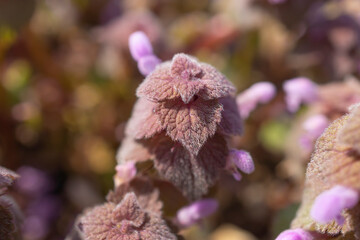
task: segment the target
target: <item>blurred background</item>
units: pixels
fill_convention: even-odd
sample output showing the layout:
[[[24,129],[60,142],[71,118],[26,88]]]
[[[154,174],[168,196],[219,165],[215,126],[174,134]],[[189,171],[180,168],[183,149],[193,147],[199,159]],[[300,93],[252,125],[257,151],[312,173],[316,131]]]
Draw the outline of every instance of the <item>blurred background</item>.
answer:
[[[350,77],[355,81],[359,73],[360,0],[352,0],[151,0],[0,0],[0,164],[21,174],[11,193],[19,204],[24,215],[23,232],[26,240],[63,239],[71,229],[77,215],[85,208],[103,202],[107,192],[112,188],[116,151],[124,136],[124,127],[136,99],[135,88],[144,80],[128,51],[128,37],[133,31],[142,30],[150,37],[156,55],[163,60],[171,59],[174,53],[185,52],[213,65],[237,86],[239,93],[258,81],[269,81],[277,86],[278,94],[273,101],[258,108],[246,122],[244,136],[233,139],[233,145],[251,152],[255,161],[257,171],[240,182],[225,174],[211,194],[220,201],[220,210],[206,222],[185,232],[186,239],[272,239],[281,231],[288,228],[300,200],[306,162],[310,158],[308,153],[297,163],[289,162],[289,153],[294,155],[297,142],[287,140],[297,126],[293,120],[299,117],[306,109],[295,115],[286,112],[282,89],[283,82],[294,77],[305,76],[320,84],[339,83]]]

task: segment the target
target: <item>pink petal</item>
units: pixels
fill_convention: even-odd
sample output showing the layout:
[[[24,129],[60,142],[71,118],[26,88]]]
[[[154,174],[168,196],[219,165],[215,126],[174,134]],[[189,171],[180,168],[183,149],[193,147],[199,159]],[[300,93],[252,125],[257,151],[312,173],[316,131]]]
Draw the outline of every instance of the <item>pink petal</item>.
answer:
[[[198,222],[202,219],[212,214],[217,210],[218,206],[218,202],[214,199],[204,199],[195,202],[191,204],[180,209],[177,213],[177,220],[182,226],[187,227],[192,225]]]
[[[158,65],[161,63],[161,60],[154,55],[150,55],[142,57],[138,60],[138,68],[141,74],[142,74],[145,76],[146,76],[152,72],[156,67]]]
[[[325,115],[320,114],[309,117],[303,124],[303,127],[307,133],[313,137],[314,139],[314,140],[319,137],[328,126],[329,126],[330,122]]]
[[[286,230],[281,233],[280,234],[275,240],[312,240],[314,239],[309,232],[306,231],[302,229],[298,228],[299,229],[294,229]]]
[[[251,156],[247,151],[233,149],[229,151],[228,160],[228,162],[230,162],[234,164],[243,172],[247,174],[248,174],[252,173],[255,169],[254,163]]]
[[[246,90],[237,96],[236,101],[238,105],[240,114],[243,119],[247,118],[251,112],[255,109],[258,103],[266,103],[270,101],[274,97],[276,93],[276,89],[274,85],[272,83],[268,82],[258,82],[260,83],[256,83]]]
[[[137,61],[138,61],[142,58],[151,55],[153,55],[153,50],[150,41],[144,32],[140,31],[139,31],[132,33],[129,38],[129,46],[130,52],[133,58]]]
[[[125,162],[127,163],[119,164],[115,167],[116,171],[116,173],[114,177],[115,185],[115,186],[119,186],[121,184],[125,182],[131,181],[135,176],[137,172],[137,170],[134,162]]]
[[[313,102],[317,100],[318,98],[318,90],[317,85],[310,80],[310,79],[302,77],[298,77],[300,78],[296,78],[286,81],[283,85],[284,90],[286,94],[286,101],[288,109],[291,112],[296,112],[302,103],[308,104]]]
[[[311,215],[313,219],[322,224],[328,223],[333,220],[337,220],[339,225],[341,225],[344,223],[344,219],[342,216],[342,212],[344,209],[353,208],[357,204],[359,200],[359,196],[358,192],[349,188],[341,186],[336,186],[331,189],[323,192],[316,198],[311,211]]]

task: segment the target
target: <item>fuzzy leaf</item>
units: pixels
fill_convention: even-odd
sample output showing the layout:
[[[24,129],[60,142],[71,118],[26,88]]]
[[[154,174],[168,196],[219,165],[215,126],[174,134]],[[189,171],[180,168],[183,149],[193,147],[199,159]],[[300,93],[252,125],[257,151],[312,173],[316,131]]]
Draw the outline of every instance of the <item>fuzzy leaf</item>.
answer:
[[[147,140],[136,140],[131,137],[126,137],[122,142],[120,147],[117,153],[116,159],[119,164],[124,163],[128,161],[139,162],[145,161],[151,159],[151,152],[150,154],[149,149],[146,145]]]
[[[236,90],[232,83],[228,81],[224,75],[223,75],[210,65],[198,62],[193,57],[183,54],[176,54],[171,62],[166,62],[159,65],[145,80],[137,89],[137,96],[141,98],[143,97],[151,101],[159,102],[167,100],[172,100],[181,98],[184,103],[188,103],[197,95],[203,99],[208,100],[234,95]]]
[[[157,143],[154,148],[155,160],[155,166],[161,176],[172,183],[179,188],[188,199],[192,200],[197,199],[207,192],[209,187],[212,186],[216,179],[220,170],[225,167],[228,151],[226,143],[223,137],[219,135],[215,135],[207,141],[197,156],[192,155],[192,154],[179,144],[164,136],[157,139]]]
[[[141,97],[135,104],[132,114],[131,118],[130,118],[126,127],[126,135],[134,137],[136,139],[149,138],[163,129],[154,111],[155,106],[156,108],[156,103],[151,102]]]
[[[128,193],[121,202],[117,205],[113,203],[106,203],[89,210],[80,219],[81,227],[85,237],[85,239],[90,240],[107,239],[105,240],[136,240],[151,239],[168,240],[176,239],[176,236],[172,234],[164,221],[157,215],[152,215],[142,210],[137,201],[135,193]]]
[[[13,239],[13,233],[14,233],[16,229],[15,216],[11,208],[12,208],[12,203],[10,202],[5,198],[4,197],[0,197],[0,233],[1,239],[5,239],[9,240]]]
[[[156,109],[155,112],[158,116],[160,123],[166,130],[167,135],[171,137],[175,141],[179,141],[185,148],[189,150],[191,154],[197,154],[207,139],[215,134],[217,128],[217,124],[221,122],[221,113],[223,109],[222,105],[216,100],[206,101],[198,99],[187,105],[184,104],[180,101],[167,101],[159,104]]]
[[[159,201],[159,190],[154,188],[149,178],[142,177],[138,177],[129,182],[125,183],[117,187],[114,191],[110,191],[107,196],[107,200],[116,204],[119,203],[128,192],[133,192],[136,194],[139,204],[141,208],[147,211],[152,211],[150,212],[161,214],[161,210],[163,205],[161,201]]]
[[[220,129],[221,132],[227,135],[241,135],[242,133],[242,121],[235,101],[236,100],[231,97],[225,97],[227,98],[223,98],[219,99],[219,103],[221,103],[223,107],[224,110],[222,112],[222,117],[221,121],[219,125]]]
[[[338,138],[340,142],[345,144],[356,150],[359,154],[360,152],[360,107],[358,107],[352,110],[349,117],[349,118],[344,125],[344,127],[339,131]]]
[[[303,195],[302,203],[292,224],[292,228],[301,228],[310,231],[317,231],[321,233],[336,234],[340,233],[345,234],[360,228],[360,211],[359,206],[345,212],[344,216],[346,220],[343,226],[338,225],[334,221],[328,224],[321,225],[313,220],[310,215],[310,211],[317,196],[323,192],[337,185],[351,188],[356,190],[360,190],[360,156],[348,146],[339,143],[336,137],[339,132],[349,118],[349,114],[332,123],[318,140],[316,144],[316,148],[307,169],[305,187]]]
[[[204,75],[202,78],[202,82],[204,83],[204,87],[201,90],[198,95],[202,98],[207,100],[225,97],[230,96],[234,96],[236,92],[236,89],[232,83],[221,73],[215,68],[214,67],[210,65],[205,63],[201,63],[201,67],[204,71]]]
[[[12,171],[3,167],[0,167],[0,195],[4,193],[9,186],[13,184],[14,181],[18,178],[19,178],[19,175]]]

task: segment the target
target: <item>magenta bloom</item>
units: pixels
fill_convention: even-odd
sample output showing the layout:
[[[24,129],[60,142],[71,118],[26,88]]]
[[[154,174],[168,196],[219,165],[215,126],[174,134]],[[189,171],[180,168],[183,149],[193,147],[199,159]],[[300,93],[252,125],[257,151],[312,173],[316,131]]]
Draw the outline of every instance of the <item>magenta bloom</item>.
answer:
[[[141,31],[137,31],[130,35],[129,40],[129,46],[130,52],[134,60],[138,61],[143,57],[150,56],[148,55],[153,55],[153,49],[149,39],[148,38],[145,34],[145,33]]]
[[[137,172],[137,170],[134,162],[125,162],[127,163],[119,164],[115,167],[116,171],[116,173],[114,177],[115,186],[119,186],[121,184],[125,182],[131,181],[135,176]]]
[[[235,88],[225,77],[213,67],[207,64],[199,62],[194,58],[185,54],[176,54],[171,61],[162,63],[151,72],[137,90],[137,95],[139,99],[135,105],[132,116],[128,122],[126,129],[126,135],[118,155],[118,161],[122,162],[129,161],[137,161],[154,160],[154,165],[160,176],[171,182],[180,189],[189,199],[198,199],[215,182],[219,172],[225,167],[228,153],[226,138],[231,135],[239,135],[242,131],[242,124],[234,98]]]
[[[323,132],[329,125],[330,123],[326,116],[321,114],[320,114],[309,117],[303,124],[303,127],[304,129],[307,133],[315,138],[319,137]]]
[[[153,71],[158,64],[162,61],[156,57],[153,53],[153,50],[150,41],[144,32],[138,31],[130,35],[129,40],[129,46],[130,52],[132,56],[138,63],[138,68],[141,73],[145,76],[146,76]]]
[[[266,103],[270,101],[274,97],[276,93],[276,89],[274,85],[272,83],[268,82],[258,82],[260,83],[256,83],[246,90],[237,96],[236,101],[238,105],[240,114],[243,119],[247,118],[251,112],[252,111],[256,108],[257,104],[262,103]]]
[[[283,88],[286,94],[286,99],[287,107],[290,112],[296,112],[299,108],[302,103],[308,104],[313,102],[317,100],[318,96],[318,92],[317,85],[307,78],[301,77],[297,78],[295,78],[287,81],[283,84]]]
[[[177,216],[176,218],[178,223],[183,226],[186,227],[190,226],[197,223],[202,219],[212,214],[217,210],[218,206],[218,202],[214,199],[204,199],[195,202],[189,205],[182,208],[177,212]]]
[[[255,166],[253,160],[251,156],[247,151],[233,149],[229,151],[229,154],[227,158],[227,169],[231,172],[232,172],[234,178],[238,181],[240,181],[242,177],[240,172],[238,171],[240,170],[245,173],[248,174],[252,173],[255,169]]]
[[[323,133],[325,129],[329,126],[330,122],[325,115],[320,114],[309,117],[308,120],[307,118],[303,124],[303,128],[306,132],[301,136],[299,141],[303,148],[309,152],[312,150],[314,143],[319,136]]]
[[[292,229],[286,230],[281,233],[280,234],[275,240],[312,240],[314,239],[309,232],[306,231],[302,229],[298,228],[299,229]]]
[[[344,221],[344,217],[342,215],[343,210],[348,209],[354,207],[358,203],[359,199],[359,193],[352,189],[342,186],[336,186],[328,190],[323,192],[316,198],[311,210],[311,215],[313,219],[321,224],[325,224],[333,220],[335,220],[339,225],[343,225]]]

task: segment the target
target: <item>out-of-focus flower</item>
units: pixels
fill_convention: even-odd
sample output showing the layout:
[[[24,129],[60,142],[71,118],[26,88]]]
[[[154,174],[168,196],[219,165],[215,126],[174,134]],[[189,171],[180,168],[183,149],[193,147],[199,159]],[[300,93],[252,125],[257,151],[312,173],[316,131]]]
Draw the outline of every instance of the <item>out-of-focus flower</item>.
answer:
[[[212,214],[217,210],[218,206],[218,202],[214,199],[204,199],[195,202],[191,204],[180,209],[177,213],[176,220],[181,226],[186,227],[190,226],[197,223],[202,219]]]
[[[317,85],[309,79],[304,77],[298,77],[300,78],[296,78],[289,80],[288,80],[283,84],[283,88],[286,94],[286,101],[287,107],[290,112],[296,112],[299,108],[302,103],[308,104],[313,102],[317,100],[318,98],[318,92]]]
[[[13,239],[14,235],[18,229],[18,223],[16,218],[15,205],[14,201],[13,201],[5,196],[0,196],[0,235],[2,239]]]
[[[127,163],[120,164],[115,167],[116,171],[116,173],[114,177],[115,186],[118,186],[125,182],[130,181],[134,178],[137,172],[137,170],[134,162],[125,162]]]
[[[246,90],[238,95],[236,99],[237,105],[238,105],[240,114],[243,119],[247,118],[251,112],[255,109],[257,104],[260,103],[266,103],[270,101],[275,95],[276,93],[276,89],[274,85],[272,83],[268,82],[258,82],[260,83],[256,83]]]
[[[359,199],[359,193],[352,189],[342,186],[336,186],[328,190],[323,192],[316,198],[311,210],[311,215],[313,219],[320,223],[324,224],[334,220],[340,225],[344,224],[345,219],[342,215],[343,209],[349,209],[353,207],[358,203]]]
[[[161,60],[156,57],[153,53],[153,50],[150,41],[144,32],[138,31],[133,33],[132,33],[129,38],[129,46],[130,52],[132,56],[138,63],[138,68],[141,73],[145,76],[146,76],[152,72],[159,63],[161,63]]]
[[[280,234],[275,240],[312,240],[314,239],[309,232],[306,231],[302,229],[298,228],[299,229],[292,229],[286,230],[281,233]]]
[[[305,120],[303,124],[303,128],[306,132],[301,136],[299,140],[302,147],[306,150],[310,152],[312,150],[315,140],[322,134],[325,129],[329,126],[330,122],[325,115],[321,114],[317,114],[317,115],[312,116]]]
[[[226,168],[232,173],[234,178],[238,181],[240,181],[242,177],[240,172],[237,170],[239,169],[243,172],[247,174],[251,173],[255,170],[255,166],[253,160],[251,156],[247,151],[233,149],[229,151],[229,154],[227,158],[227,164]]]
[[[156,67],[157,65],[161,63],[161,60],[154,55],[151,55],[143,57],[138,61],[138,68],[140,72],[141,73],[145,76],[146,76],[152,72]]]
[[[38,169],[28,166],[23,166],[18,169],[17,172],[21,177],[16,183],[15,187],[19,190],[18,191],[29,195],[30,196],[37,196],[41,194],[45,193],[51,189],[51,181],[47,175],[42,171]]]
[[[12,185],[13,184],[15,180],[19,178],[19,175],[14,172],[10,170],[0,166],[0,195],[4,194],[8,187]]]
[[[120,239],[130,239],[128,240],[145,239],[174,240],[177,238],[170,230],[165,221],[161,219],[159,215],[144,211],[140,206],[134,193],[128,193],[119,204],[107,203],[88,210],[80,219],[80,225],[86,239],[90,240],[107,239],[111,240]]]
[[[242,134],[242,123],[234,98],[235,88],[224,76],[213,67],[185,54],[176,54],[171,61],[162,63],[152,72],[146,78],[136,91],[139,99],[135,105],[132,116],[128,122],[126,129],[126,137],[118,155],[119,162],[130,161],[143,161],[153,159],[157,170],[160,176],[171,182],[176,186],[190,199],[199,199],[215,181],[221,169],[225,168],[228,149],[225,138],[229,136]],[[139,150],[135,157],[133,152],[128,152],[130,148]]]
[[[348,127],[357,133],[360,125],[359,119],[360,107],[355,106],[350,113],[334,121],[324,132],[318,139],[306,171],[306,177],[303,197],[301,205],[298,210],[296,217],[292,222],[291,228],[301,228],[308,231],[316,231],[322,234],[332,235],[343,234],[341,235],[351,234],[358,229],[358,221],[357,211],[354,210],[358,208],[360,181],[359,174],[360,164],[358,154],[356,151],[356,147],[349,143],[345,145],[342,140],[344,136],[342,130]]]

